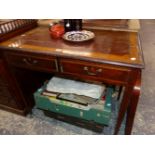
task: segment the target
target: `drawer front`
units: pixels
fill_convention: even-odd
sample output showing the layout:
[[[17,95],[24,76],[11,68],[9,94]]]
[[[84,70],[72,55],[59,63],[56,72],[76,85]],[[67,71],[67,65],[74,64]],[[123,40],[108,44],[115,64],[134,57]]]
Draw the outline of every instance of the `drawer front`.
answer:
[[[56,58],[52,57],[43,57],[36,55],[38,56],[33,56],[26,54],[14,54],[11,53],[7,54],[7,57],[8,63],[17,67],[20,67],[33,69],[47,71],[56,71],[56,72],[58,71],[57,60]]]
[[[125,68],[117,67],[109,65],[100,64],[92,62],[79,61],[75,60],[61,59],[60,62],[60,69],[61,73],[72,74],[80,76],[85,76],[85,78],[90,78],[98,80],[109,80],[114,81],[127,82],[129,78],[129,76],[130,70]]]

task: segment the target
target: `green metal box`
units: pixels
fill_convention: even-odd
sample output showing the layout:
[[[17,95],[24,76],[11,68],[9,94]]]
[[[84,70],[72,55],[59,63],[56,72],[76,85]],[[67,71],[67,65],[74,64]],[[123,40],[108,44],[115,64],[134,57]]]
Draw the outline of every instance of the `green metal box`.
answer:
[[[39,89],[38,90],[38,91],[34,93],[34,97],[37,108],[44,110],[46,110],[57,113],[65,115],[74,117],[79,118],[90,121],[93,121],[100,124],[104,125],[108,125],[111,115],[111,102],[113,90],[113,88],[109,87],[106,90],[106,94],[105,103],[100,108],[93,106],[94,107],[86,106],[78,105],[78,104],[62,100],[47,96],[42,95],[42,93],[44,89],[44,87],[43,87]]]

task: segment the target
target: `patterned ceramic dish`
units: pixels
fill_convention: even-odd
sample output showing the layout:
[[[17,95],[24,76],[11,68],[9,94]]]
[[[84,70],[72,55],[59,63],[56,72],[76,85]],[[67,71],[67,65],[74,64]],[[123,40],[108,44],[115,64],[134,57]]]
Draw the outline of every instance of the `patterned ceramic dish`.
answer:
[[[82,42],[90,40],[94,38],[95,36],[95,34],[94,33],[90,31],[83,30],[81,31],[74,31],[66,32],[63,36],[62,38],[65,40],[72,42]]]

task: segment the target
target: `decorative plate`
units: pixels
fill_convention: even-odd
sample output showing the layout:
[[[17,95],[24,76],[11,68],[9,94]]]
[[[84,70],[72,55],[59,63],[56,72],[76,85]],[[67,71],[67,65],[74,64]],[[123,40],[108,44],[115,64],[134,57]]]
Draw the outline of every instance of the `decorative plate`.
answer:
[[[72,42],[82,42],[90,40],[94,38],[95,37],[94,33],[90,31],[83,30],[81,31],[74,31],[66,32],[63,36],[62,38],[65,40]]]

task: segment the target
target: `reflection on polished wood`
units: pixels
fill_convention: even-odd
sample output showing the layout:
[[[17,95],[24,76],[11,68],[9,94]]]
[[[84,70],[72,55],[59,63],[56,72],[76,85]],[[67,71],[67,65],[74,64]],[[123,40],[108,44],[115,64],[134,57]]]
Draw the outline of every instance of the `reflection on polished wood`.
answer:
[[[102,63],[106,62],[106,63],[122,65],[135,67],[138,68],[143,68],[144,64],[142,54],[139,45],[137,33],[133,32],[128,32],[110,31],[94,30],[94,32],[96,36],[94,40],[88,42],[76,44],[67,42],[61,39],[56,40],[51,38],[47,28],[43,27],[39,27],[24,34],[16,37],[0,44],[0,46],[2,46],[9,49],[10,48],[18,49],[22,50],[26,50],[30,52],[32,51],[34,52],[47,54],[54,55],[69,57],[79,58],[87,60],[91,60],[96,61]]]

